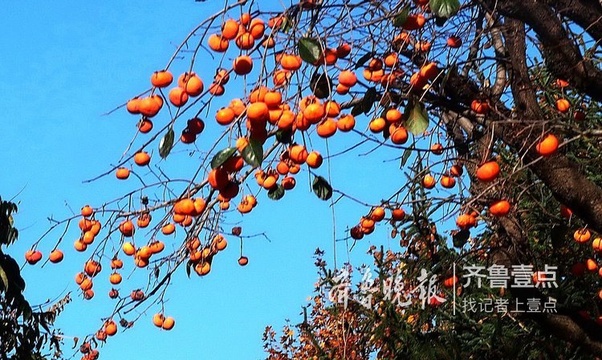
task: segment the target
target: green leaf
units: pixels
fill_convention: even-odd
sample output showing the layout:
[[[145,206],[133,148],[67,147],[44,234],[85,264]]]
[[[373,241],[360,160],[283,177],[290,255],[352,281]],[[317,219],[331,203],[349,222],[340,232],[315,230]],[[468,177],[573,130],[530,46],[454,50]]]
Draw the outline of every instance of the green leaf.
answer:
[[[421,135],[427,129],[429,124],[428,117],[428,113],[425,109],[422,103],[410,100],[407,105],[404,112],[405,121],[404,126],[415,136]]]
[[[325,179],[321,176],[316,176],[313,182],[312,187],[313,190],[316,195],[322,200],[327,200],[331,198],[332,196],[333,190],[331,186],[326,179]]]
[[[316,97],[320,99],[324,99],[330,97],[331,91],[332,82],[328,75],[328,74],[316,71],[312,76],[310,80],[310,88]]]
[[[164,135],[159,144],[159,154],[161,158],[165,159],[169,154],[173,146],[175,135],[173,128],[170,127],[166,134]]]
[[[357,60],[355,67],[356,70],[362,67],[367,61],[373,57],[375,53],[373,52],[369,52],[365,54]]]
[[[299,40],[298,45],[299,54],[302,59],[306,62],[313,64],[317,62],[320,58],[322,52],[320,43],[317,39],[306,37],[304,37]]]
[[[470,232],[467,230],[462,230],[452,234],[453,240],[453,246],[459,248],[463,247],[466,243],[468,240],[470,236]]]
[[[278,142],[285,144],[290,144],[292,141],[292,131],[288,129],[279,129],[276,133],[276,138]]]
[[[255,139],[251,138],[249,140],[249,145],[244,148],[241,154],[246,163],[254,167],[259,167],[263,159],[263,151],[262,144]]]
[[[5,292],[8,289],[9,285],[9,280],[7,275],[3,268],[0,265],[0,279],[2,282],[3,288]]]
[[[448,18],[456,14],[460,8],[460,4],[459,0],[430,0],[429,5],[433,15],[437,17]]]
[[[214,169],[222,165],[229,159],[230,159],[237,149],[235,147],[231,147],[222,150],[217,153],[213,158],[211,162],[211,168]]]
[[[284,187],[281,186],[283,185],[277,185],[279,186],[274,187],[268,191],[268,197],[273,200],[279,200],[285,195],[285,191]]]
[[[402,27],[405,23],[409,14],[410,10],[410,6],[406,6],[398,13],[397,13],[393,19],[393,26],[398,27]]]
[[[365,114],[369,113],[372,107],[372,106],[376,100],[377,94],[376,88],[374,87],[370,87],[372,88],[368,88],[365,94],[361,104],[362,104],[362,109]]]
[[[406,148],[408,149],[405,149],[403,154],[401,158],[400,167],[404,167],[408,160],[412,152],[412,149],[410,148]]]

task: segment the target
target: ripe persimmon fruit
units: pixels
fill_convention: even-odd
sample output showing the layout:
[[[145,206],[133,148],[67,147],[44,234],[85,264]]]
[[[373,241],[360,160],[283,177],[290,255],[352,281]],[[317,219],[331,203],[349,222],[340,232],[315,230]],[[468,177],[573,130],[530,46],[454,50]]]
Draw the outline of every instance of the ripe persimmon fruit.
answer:
[[[134,156],[134,162],[139,166],[145,166],[149,164],[151,159],[150,155],[147,152],[143,151],[139,151],[141,152],[137,152]]]
[[[116,175],[117,179],[124,180],[128,178],[130,174],[130,170],[124,167],[118,167],[116,171]]]
[[[500,167],[496,161],[488,161],[479,166],[477,169],[476,175],[479,180],[483,182],[490,182],[496,179],[500,172]]]
[[[536,152],[542,156],[547,157],[553,155],[557,150],[559,145],[559,141],[557,137],[553,134],[549,134],[544,137],[541,141],[536,144]]]
[[[153,86],[161,88],[169,86],[173,81],[173,75],[167,70],[162,70],[158,71],[155,71],[151,76],[151,83]]]

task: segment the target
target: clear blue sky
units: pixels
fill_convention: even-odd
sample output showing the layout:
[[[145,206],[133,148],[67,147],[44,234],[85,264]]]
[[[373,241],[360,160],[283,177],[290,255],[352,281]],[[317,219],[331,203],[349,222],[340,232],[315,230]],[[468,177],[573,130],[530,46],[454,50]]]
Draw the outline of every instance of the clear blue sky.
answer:
[[[191,0],[163,1],[111,1],[84,3],[77,1],[45,2],[23,2],[11,5],[0,23],[2,58],[0,72],[1,113],[0,120],[1,163],[0,194],[5,200],[14,196],[21,206],[16,220],[20,233],[19,242],[8,251],[22,263],[24,251],[49,227],[47,217],[66,218],[86,203],[97,206],[122,194],[133,185],[119,183],[111,176],[86,185],[82,181],[104,172],[119,159],[135,131],[136,119],[122,110],[108,117],[102,114],[149,87],[148,80],[152,72],[163,67],[180,41],[200,21],[223,5],[220,1],[195,2]],[[336,208],[336,224],[327,202],[320,201],[311,193],[309,176],[303,171],[297,177],[299,187],[275,204],[263,194],[259,198],[260,205],[245,217],[235,214],[227,218],[232,224],[241,222],[245,234],[265,232],[272,241],[259,237],[245,241],[245,253],[251,261],[244,269],[237,265],[239,241],[231,239],[228,249],[215,259],[213,272],[208,277],[187,279],[184,270],[178,271],[168,292],[165,313],[176,318],[176,327],[170,332],[156,330],[150,320],[159,307],[151,307],[134,327],[111,338],[100,350],[103,359],[264,359],[260,335],[267,324],[279,328],[287,317],[297,324],[301,319],[299,312],[311,294],[316,277],[312,254],[318,246],[328,251],[326,258],[332,264],[334,226],[337,237],[343,237],[345,227],[354,225],[368,209],[343,200]],[[90,254],[76,253],[71,246],[80,231],[73,227],[61,246],[67,257],[61,265],[26,267],[24,272],[28,285],[26,297],[34,304],[57,298],[71,290],[74,300],[56,322],[67,338],[93,333],[100,327],[102,318],[111,312],[113,303],[108,297],[108,263],[95,282],[96,297],[90,301],[83,300],[72,278]],[[406,181],[395,160],[383,166],[382,159],[351,156],[332,165],[333,185],[374,204]],[[354,251],[361,256],[371,243],[398,246],[386,236],[388,229],[383,225],[383,230],[368,237]],[[186,163],[186,147],[179,143],[169,161]],[[56,231],[38,247],[47,255],[61,233]],[[212,68],[201,61],[196,71],[209,83]],[[143,284],[135,278],[119,287],[124,294]],[[360,139],[351,133],[347,143],[331,145],[331,149],[339,149]],[[229,98],[244,95],[233,85],[225,91]],[[338,242],[339,263],[346,261],[344,242]],[[379,194],[368,193],[366,183],[379,187]],[[65,340],[65,356],[72,355],[71,341]],[[175,63],[176,73],[186,68],[186,60]],[[199,147],[210,144],[210,136],[196,141]],[[212,120],[213,109],[207,119],[208,127],[218,127]],[[166,243],[175,245],[182,238],[168,238]],[[324,141],[313,144],[325,154]],[[128,276],[133,265],[127,262],[124,277]],[[362,119],[357,126],[365,127],[368,120]],[[401,155],[389,152],[388,159]],[[361,147],[355,155],[371,148]],[[325,167],[317,172],[327,176]]]

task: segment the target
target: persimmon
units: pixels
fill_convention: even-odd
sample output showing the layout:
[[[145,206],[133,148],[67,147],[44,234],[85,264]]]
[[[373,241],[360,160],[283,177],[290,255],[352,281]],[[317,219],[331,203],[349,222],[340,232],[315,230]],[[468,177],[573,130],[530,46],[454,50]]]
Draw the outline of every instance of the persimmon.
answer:
[[[122,249],[125,254],[129,256],[131,256],[135,254],[136,250],[135,246],[130,242],[124,242],[122,246]]]
[[[291,160],[295,163],[299,164],[303,164],[307,160],[308,154],[307,150],[306,149],[303,145],[296,144],[291,146],[288,151],[290,160]]]
[[[430,189],[434,188],[436,181],[432,175],[428,174],[427,174],[423,177],[422,182],[423,188]]]
[[[93,232],[91,231],[87,231],[82,235],[81,240],[83,242],[87,245],[89,245],[93,243],[95,239],[95,236]]]
[[[208,177],[208,181],[211,187],[217,190],[224,188],[228,183],[229,181],[229,177],[227,172],[222,168],[215,168],[217,169],[212,169],[209,173]]]
[[[105,341],[107,339],[107,335],[105,331],[101,329],[102,330],[98,330],[95,334],[95,338],[100,341]]]
[[[357,77],[355,73],[349,70],[344,70],[340,72],[338,76],[338,80],[339,84],[343,85],[349,88],[353,87],[357,82]]]
[[[152,320],[153,324],[157,327],[162,327],[163,323],[164,323],[165,317],[164,315],[160,313],[156,313],[155,315],[154,313]]]
[[[95,294],[93,290],[92,289],[88,289],[84,291],[83,294],[84,299],[89,300],[93,298]]]
[[[478,179],[483,182],[490,182],[496,179],[500,172],[500,167],[496,161],[488,161],[479,166],[477,169],[476,175]]]
[[[453,164],[450,169],[450,173],[452,176],[459,177],[463,174],[463,169],[461,165],[459,164]]]
[[[197,135],[189,129],[188,128],[184,128],[182,132],[180,137],[180,141],[185,144],[190,144],[195,142],[196,140]]]
[[[165,246],[164,242],[160,241],[152,241],[148,246],[153,254],[157,254],[163,251],[165,247]]]
[[[385,120],[389,123],[396,123],[401,121],[403,116],[402,112],[395,108],[391,108],[386,111],[385,116]]]
[[[84,271],[88,276],[93,277],[100,273],[102,269],[102,267],[100,263],[92,259],[91,259],[86,262],[84,267]]]
[[[54,263],[58,263],[62,261],[64,257],[64,255],[62,251],[58,249],[55,249],[50,253],[48,258],[50,262]]]
[[[542,156],[547,157],[553,155],[557,150],[559,145],[559,141],[557,137],[552,134],[547,134],[541,141],[536,144],[536,152]]]
[[[253,62],[251,58],[247,55],[241,55],[234,59],[233,66],[234,72],[238,75],[246,75],[250,73],[252,71],[253,67]]]
[[[116,289],[112,288],[109,292],[109,294],[108,294],[111,299],[115,299],[115,298],[119,297],[119,291]]]
[[[249,31],[253,36],[255,39],[259,39],[264,36],[265,28],[265,23],[262,19],[258,18],[253,18],[255,19],[252,19],[249,25]]]
[[[338,84],[336,87],[336,90],[337,94],[341,95],[345,95],[349,93],[350,88],[342,84]]]
[[[126,237],[130,237],[134,235],[135,231],[134,223],[130,220],[125,220],[119,225],[119,229],[122,234]]]
[[[275,87],[276,86],[282,86],[287,84],[290,80],[291,76],[292,76],[291,71],[285,69],[281,69],[275,71],[272,77],[272,81]]]
[[[489,112],[490,108],[490,107],[487,101],[483,101],[474,99],[471,103],[471,110],[472,110],[477,114],[485,114]]]
[[[296,185],[296,181],[294,177],[290,176],[287,176],[283,178],[281,182],[282,187],[286,190],[290,190],[294,188]]]
[[[590,240],[591,236],[591,232],[586,228],[582,228],[575,231],[573,235],[574,240],[579,243],[584,243]]]
[[[229,46],[229,42],[228,39],[224,38],[223,35],[221,36],[217,34],[213,34],[208,37],[208,45],[210,49],[216,52],[226,52]]]
[[[144,98],[142,98],[138,104],[138,109],[139,113],[149,118],[154,116],[158,114],[163,105],[163,98],[158,95],[154,94]]]
[[[280,65],[281,65],[283,69],[290,71],[295,71],[299,69],[302,65],[302,60],[300,56],[291,54],[282,54],[282,56],[280,59]]]
[[[303,111],[303,115],[306,120],[311,124],[316,124],[325,118],[326,113],[323,105],[318,101],[308,105]]]
[[[130,171],[128,168],[122,167],[117,168],[115,175],[116,174],[117,179],[124,180],[128,178],[129,178],[130,172]]]
[[[122,277],[119,273],[115,272],[110,275],[109,280],[111,284],[116,285],[122,282]]]
[[[451,288],[456,284],[460,281],[459,280],[457,276],[450,276],[444,280],[443,285],[447,288]]]
[[[592,244],[593,250],[597,252],[602,252],[602,238],[598,237],[597,237],[593,239]]]
[[[247,32],[243,32],[238,34],[235,40],[235,42],[238,48],[242,50],[249,50],[253,48],[255,44],[255,38],[251,33]]]
[[[396,208],[391,210],[391,219],[395,221],[400,221],[404,220],[406,215],[405,211],[401,208]]]
[[[436,77],[439,72],[439,70],[437,64],[433,62],[431,62],[421,67],[419,72],[420,76],[421,76],[429,80],[431,80]]]
[[[590,258],[588,259],[587,259],[585,264],[588,271],[593,272],[599,271],[598,270],[598,264],[594,259]]]
[[[232,123],[236,117],[235,113],[233,109],[229,107],[223,107],[216,112],[215,118],[218,124],[225,126],[226,126]]]
[[[475,217],[474,217],[469,214],[462,214],[457,217],[456,221],[456,225],[461,229],[466,230],[476,225],[476,221]]]
[[[131,114],[140,114],[140,109],[139,109],[141,101],[142,100],[138,97],[134,97],[126,102],[126,110]]]
[[[384,118],[380,117],[376,117],[369,122],[369,128],[371,132],[375,133],[379,133],[383,131],[387,125],[386,121]]]
[[[405,127],[399,123],[394,123],[389,125],[389,129],[390,137],[391,140],[394,144],[401,145],[406,143],[408,139],[408,133]]]
[[[170,101],[173,105],[177,107],[181,107],[185,105],[187,102],[189,98],[188,94],[186,93],[185,89],[184,89],[180,87],[173,87],[169,92],[168,97]]]
[[[238,260],[238,264],[241,266],[245,266],[247,265],[249,260],[248,261],[248,257],[244,256],[241,255]]]
[[[211,269],[211,264],[207,261],[202,261],[197,264],[196,264],[194,268],[196,273],[200,276],[205,276],[210,273]]]
[[[238,35],[240,26],[238,22],[236,20],[232,19],[227,19],[222,25],[222,29],[221,36],[226,39],[229,40],[233,40]]]
[[[142,118],[137,125],[140,132],[143,133],[147,133],[151,131],[153,127],[153,124],[151,120],[146,118]]]
[[[174,233],[175,231],[175,225],[171,223],[168,223],[164,225],[161,230],[164,235],[170,235]]]
[[[93,214],[94,210],[91,206],[87,205],[83,206],[85,207],[82,207],[80,212],[82,216],[87,217],[91,216]]]
[[[569,111],[571,106],[569,101],[566,99],[562,98],[557,100],[555,105],[557,110],[562,113],[565,113]]]
[[[77,239],[74,243],[74,249],[79,252],[83,252],[87,250],[87,244],[82,241],[81,239]]]
[[[352,130],[355,126],[355,119],[353,115],[349,114],[344,114],[346,115],[341,115],[337,121],[337,129],[343,132],[348,132]]]
[[[148,260],[153,254],[153,253],[150,247],[146,245],[144,245],[139,248],[136,253],[135,256],[141,259]]]
[[[338,58],[345,58],[350,54],[352,49],[350,44],[346,43],[343,43],[336,47],[336,53]]]
[[[259,122],[266,121],[269,117],[269,108],[265,102],[259,101],[261,102],[250,103],[247,107],[247,118],[252,122]]]
[[[145,297],[145,295],[143,291],[139,289],[135,289],[137,290],[133,290],[130,294],[130,298],[134,301],[140,301],[144,299]]]
[[[115,270],[117,269],[121,269],[123,266],[123,262],[122,260],[117,258],[112,258],[110,264],[111,269]]]
[[[306,162],[310,168],[318,168],[322,165],[323,161],[323,157],[322,156],[319,152],[315,151],[311,151],[308,155],[306,159]]]
[[[90,278],[86,276],[87,277],[82,278],[80,283],[78,284],[81,290],[84,291],[91,289],[93,286],[93,282]]]
[[[405,22],[403,23],[402,28],[405,30],[413,31],[411,30],[417,30],[423,27],[426,21],[426,20],[423,14],[411,14],[409,15],[408,15]]]
[[[112,320],[107,320],[104,325],[104,327],[103,329],[108,336],[112,336],[116,334],[117,332],[117,324]]]
[[[173,81],[173,75],[167,70],[162,70],[158,71],[155,71],[151,76],[151,80],[150,80],[152,85],[159,88],[163,88],[169,86]]]
[[[489,207],[489,211],[492,216],[499,217],[505,216],[509,213],[511,206],[511,204],[506,200],[500,200],[493,202]]]
[[[229,173],[234,173],[239,171],[243,168],[245,164],[244,160],[241,156],[237,155],[235,155],[228,159],[222,166],[225,171]],[[195,202],[195,207],[196,205],[196,201],[203,201],[203,199],[199,198],[197,198]]]
[[[456,180],[452,177],[448,175],[443,175],[440,180],[440,183],[442,187],[447,188],[452,188],[455,186],[456,182]]]
[[[560,206],[560,214],[565,218],[569,219],[572,217],[573,213],[571,209],[562,204]]]
[[[378,222],[383,220],[385,216],[385,210],[382,206],[378,206],[373,208],[372,209],[369,216],[372,221]]]
[[[316,128],[316,132],[320,137],[324,138],[328,138],[332,136],[336,133],[337,129],[337,122],[332,118],[329,117],[319,122]]]
[[[165,318],[161,327],[165,330],[172,330],[175,325],[175,321],[171,316],[170,318],[169,316]]]
[[[451,48],[458,48],[462,45],[462,41],[460,37],[454,35],[449,37],[448,38],[446,41],[447,46]]]
[[[178,200],[174,205],[173,210],[175,214],[191,215],[195,213],[195,209],[194,202],[191,198],[183,198],[185,199]]]
[[[43,255],[42,254],[39,250],[27,250],[25,254],[25,258],[27,262],[31,265],[35,265],[37,263],[41,260]]]
[[[143,151],[138,151],[134,156],[134,162],[139,166],[145,166],[149,164],[151,159],[150,155],[147,152]]]
[[[443,153],[444,149],[442,144],[438,143],[434,143],[436,144],[431,145],[430,150],[433,154],[438,155],[444,154]]]
[[[397,52],[391,52],[384,57],[384,64],[388,67],[393,67],[397,66],[399,61],[399,57]]]
[[[410,78],[410,82],[409,82],[412,87],[412,89],[417,89],[419,90],[425,87],[428,81],[429,80],[421,76],[419,72],[412,74]]]

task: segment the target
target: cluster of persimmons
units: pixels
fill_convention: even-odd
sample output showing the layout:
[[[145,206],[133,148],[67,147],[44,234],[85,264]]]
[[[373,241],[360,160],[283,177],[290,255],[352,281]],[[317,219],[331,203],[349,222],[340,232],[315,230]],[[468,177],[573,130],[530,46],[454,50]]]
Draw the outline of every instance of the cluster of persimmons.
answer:
[[[400,52],[410,50],[428,55],[432,43],[415,35],[426,23],[425,5],[419,3],[398,28],[390,49],[380,55],[376,53],[359,66],[354,66],[360,53],[353,44],[342,39],[331,47],[324,43],[313,41],[291,47],[289,34],[282,31],[290,21],[284,13],[265,20],[245,12],[238,18],[224,18],[218,31],[208,30],[203,42],[215,54],[237,53],[228,67],[222,62],[215,68],[215,76],[208,82],[192,70],[174,75],[169,68],[156,71],[150,77],[151,91],[126,101],[126,110],[139,118],[137,128],[140,134],[152,134],[156,117],[170,109],[171,122],[158,132],[165,133],[160,150],[164,159],[175,144],[165,138],[178,119],[189,113],[198,100],[205,99],[206,105],[225,95],[231,76],[248,81],[253,70],[261,68],[262,75],[249,92],[228,100],[228,105],[214,110],[214,120],[201,120],[198,113],[188,119],[178,138],[182,144],[193,144],[206,127],[221,127],[233,145],[216,154],[210,167],[205,163],[203,181],[173,199],[168,199],[159,207],[151,209],[145,206],[105,225],[111,233],[119,233],[119,251],[107,259],[111,270],[107,280],[116,287],[123,279],[120,270],[128,258],[138,268],[148,267],[165,250],[165,244],[154,237],[142,246],[131,241],[137,230],[155,226],[156,232],[171,236],[179,226],[187,232],[177,251],[178,265],[185,262],[200,276],[209,275],[213,258],[228,245],[224,232],[213,231],[203,239],[198,231],[209,218],[229,209],[232,202],[236,201],[235,209],[242,214],[250,213],[258,204],[257,194],[262,191],[272,194],[292,190],[296,184],[295,175],[305,168],[314,175],[326,160],[320,152],[310,147],[305,139],[310,136],[328,139],[340,133],[387,134],[386,141],[401,148],[416,131],[406,126],[409,115],[399,106],[390,105],[371,116],[367,124],[359,130],[356,117],[345,110],[357,105],[352,101],[369,86],[384,89],[399,83],[406,84],[412,93],[419,94],[442,74],[442,65],[433,59],[418,66],[404,63]],[[373,232],[377,223],[383,221],[402,222],[408,217],[401,203],[386,202],[373,205],[357,224],[349,228],[349,236],[357,240]],[[78,217],[80,234],[73,245],[77,252],[86,252],[104,227],[94,209],[86,204]],[[463,164],[450,158],[446,171],[440,174],[425,173],[418,182],[426,189],[432,189],[438,185],[446,189],[453,189],[464,174]],[[75,278],[85,299],[94,297],[93,284],[103,267],[103,255],[95,252]],[[113,170],[118,180],[128,180],[132,172],[131,162],[140,168],[154,165],[148,148],[142,147]],[[490,184],[500,177],[500,165],[495,159],[478,164],[474,180]],[[542,156],[551,156],[558,150],[560,140],[549,132],[533,147]],[[302,74],[321,67],[328,73],[326,90],[309,87],[309,78]],[[512,202],[501,197],[490,204],[488,214],[494,217],[506,216],[512,210]],[[456,224],[461,230],[476,226],[479,213],[472,211],[457,215]],[[95,335],[96,340],[103,341],[117,332],[117,323],[109,317]],[[174,319],[161,313],[153,315],[153,325],[166,330],[174,328]],[[469,108],[479,116],[486,116],[492,110],[486,100],[475,99]],[[446,146],[436,141],[428,150],[434,157],[446,154]],[[35,248],[26,253],[27,263],[34,264],[42,259],[42,253]],[[56,264],[63,259],[63,252],[56,246],[47,259]],[[146,300],[146,295],[138,288],[129,293],[132,303]],[[567,99],[558,99],[555,105],[558,112],[565,113],[571,108]],[[457,36],[450,36],[445,45],[452,49],[460,47],[463,41]],[[166,209],[166,214],[159,223],[152,224],[153,214],[158,208]],[[575,233],[575,241],[589,241],[589,232],[585,229]],[[312,11],[316,5],[312,0],[299,3],[300,11]],[[259,191],[243,193],[243,184],[249,185],[253,178]],[[98,353],[88,346],[83,350],[85,359],[95,359]],[[264,151],[263,146],[270,139],[276,139],[273,151]],[[121,298],[118,289],[112,288],[108,297]],[[245,266],[249,259],[241,253],[239,264]],[[265,60],[273,54],[273,62]],[[601,247],[599,239],[593,245]]]

